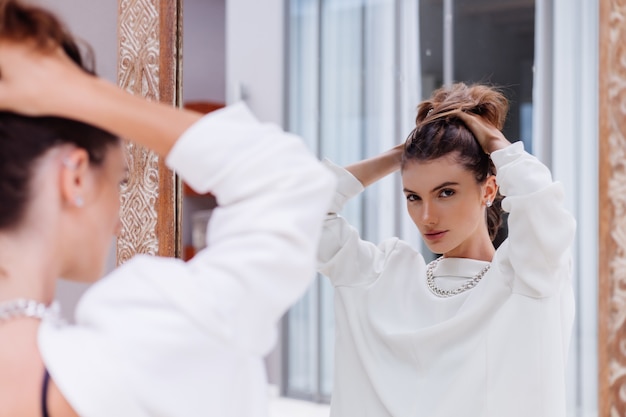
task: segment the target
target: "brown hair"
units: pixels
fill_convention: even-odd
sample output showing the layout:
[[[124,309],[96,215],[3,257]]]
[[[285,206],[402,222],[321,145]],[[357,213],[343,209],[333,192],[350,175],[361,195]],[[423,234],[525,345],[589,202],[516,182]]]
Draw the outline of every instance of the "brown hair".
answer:
[[[477,182],[482,183],[491,175],[495,175],[496,171],[491,159],[483,150],[471,132],[453,112],[464,111],[479,115],[499,129],[503,128],[508,110],[508,102],[505,96],[494,87],[482,85],[469,85],[459,83],[436,90],[430,98],[419,105],[416,120],[416,126],[406,140],[402,163],[403,168],[410,161],[430,161],[451,154],[469,171],[473,173]],[[498,192],[496,200],[487,210],[487,225],[491,239],[494,239],[501,224],[501,196]]]
[[[0,112],[0,230],[16,227],[20,223],[32,193],[31,186],[31,179],[36,161],[52,148],[64,144],[73,144],[87,151],[91,163],[97,166],[102,164],[110,146],[119,143],[119,139],[110,133],[87,124],[72,120],[54,117],[28,117],[9,112]],[[8,40],[16,42],[34,42],[36,46],[42,49],[61,47],[73,61],[88,73],[94,74],[93,67],[85,63],[78,43],[56,17],[46,10],[15,0],[0,0],[0,40]]]
[[[31,41],[41,49],[50,49],[60,46],[70,58],[86,71],[93,74],[93,55],[91,49],[86,43],[78,41],[71,34],[58,18],[46,10],[36,6],[29,5],[23,1],[13,0],[0,0],[0,39],[20,42]],[[84,59],[83,55],[91,61],[87,65],[83,64]],[[82,53],[80,47],[85,48]]]

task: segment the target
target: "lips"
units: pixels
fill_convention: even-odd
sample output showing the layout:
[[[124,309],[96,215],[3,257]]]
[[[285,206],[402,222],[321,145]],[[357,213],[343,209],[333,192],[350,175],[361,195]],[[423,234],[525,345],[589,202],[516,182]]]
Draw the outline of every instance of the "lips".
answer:
[[[440,239],[444,237],[447,232],[447,231],[443,230],[445,231],[433,231],[427,232],[423,234],[424,238],[430,241],[435,241]]]

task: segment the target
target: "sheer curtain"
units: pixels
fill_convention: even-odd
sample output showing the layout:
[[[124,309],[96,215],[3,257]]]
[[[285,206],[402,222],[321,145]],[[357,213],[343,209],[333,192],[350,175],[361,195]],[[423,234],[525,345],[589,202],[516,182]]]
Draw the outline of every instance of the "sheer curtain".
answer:
[[[289,0],[289,74],[287,119],[289,130],[301,135],[318,154],[343,165],[374,155],[403,141],[414,124],[415,107],[421,97],[419,75],[418,0]],[[283,379],[283,390],[286,395],[323,401],[328,399],[332,391],[332,378],[334,339],[334,322],[332,308],[332,289],[326,278],[320,277],[304,299],[292,309],[286,322],[286,355]],[[404,213],[398,178],[390,177],[372,186],[364,195],[350,202],[343,215],[360,230],[363,237],[373,241],[396,235],[405,236],[409,226]]]
[[[599,19],[599,0],[545,0],[540,2],[546,10],[546,18],[552,21],[552,36],[544,38],[551,46],[552,60],[545,64],[545,70],[551,73],[552,84],[548,86],[552,97],[551,123],[545,127],[547,143],[551,146],[546,155],[551,163],[554,177],[563,183],[566,191],[566,204],[577,220],[577,234],[573,252],[573,277],[577,308],[576,317],[570,348],[568,376],[569,416],[593,417],[598,415],[598,275],[598,153],[599,133],[598,129],[599,55],[598,41]]]

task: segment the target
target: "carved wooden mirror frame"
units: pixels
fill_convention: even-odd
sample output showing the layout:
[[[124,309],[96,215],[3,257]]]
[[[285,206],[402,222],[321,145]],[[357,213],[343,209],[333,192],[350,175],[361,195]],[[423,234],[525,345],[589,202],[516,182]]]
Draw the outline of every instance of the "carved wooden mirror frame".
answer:
[[[598,345],[599,359],[599,416],[626,416],[626,410],[626,86],[626,0],[600,0],[600,44],[599,116],[600,124],[599,169],[599,211],[600,241],[599,254],[599,341]]]
[[[129,92],[176,106],[180,106],[181,84],[181,44],[182,0],[118,0],[118,84]],[[121,212],[122,230],[117,241],[117,261],[120,265],[136,254],[145,254],[181,257],[181,188],[179,180],[157,155],[143,148],[129,143],[127,147],[130,172],[130,181],[122,191],[122,207]]]

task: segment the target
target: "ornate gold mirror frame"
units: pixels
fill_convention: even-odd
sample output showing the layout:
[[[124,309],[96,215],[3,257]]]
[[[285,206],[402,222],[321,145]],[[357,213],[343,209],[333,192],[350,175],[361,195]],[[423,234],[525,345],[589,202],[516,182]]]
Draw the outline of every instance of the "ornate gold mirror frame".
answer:
[[[599,264],[599,372],[599,416],[626,416],[626,410],[626,22],[626,0],[600,0],[600,81],[599,85],[600,153],[599,219],[600,233]]]
[[[182,0],[118,0],[118,84],[131,93],[176,106],[180,106],[181,82],[181,44]],[[129,143],[127,147],[130,172],[130,182],[122,191],[122,207],[121,212],[122,230],[117,242],[117,261],[120,265],[136,254],[145,254],[180,257],[181,189],[179,180],[157,155],[145,149]]]

